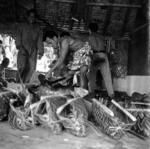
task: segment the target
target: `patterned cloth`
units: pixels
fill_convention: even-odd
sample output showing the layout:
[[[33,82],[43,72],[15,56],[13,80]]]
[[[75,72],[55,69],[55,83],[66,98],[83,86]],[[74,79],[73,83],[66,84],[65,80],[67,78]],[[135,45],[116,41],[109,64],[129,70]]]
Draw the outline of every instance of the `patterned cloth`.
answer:
[[[91,57],[90,59],[91,52],[91,48],[88,42],[85,42],[85,44],[82,48],[78,50],[74,53],[73,54],[73,60],[71,61],[69,61],[68,68],[71,70],[75,70],[80,69],[81,66],[89,66],[91,62]]]

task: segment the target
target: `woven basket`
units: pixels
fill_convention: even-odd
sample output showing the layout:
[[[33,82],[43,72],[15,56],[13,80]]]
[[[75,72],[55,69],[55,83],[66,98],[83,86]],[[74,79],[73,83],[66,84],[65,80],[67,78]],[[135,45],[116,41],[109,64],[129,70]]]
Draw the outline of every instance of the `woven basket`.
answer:
[[[8,117],[8,121],[10,125],[12,128],[22,130],[22,131],[29,130],[34,127],[34,124],[32,119],[30,119],[29,114],[29,112],[25,110],[26,109],[22,106],[18,107],[15,108],[11,103],[10,105],[10,109]]]
[[[129,129],[129,125],[120,120],[118,116],[117,118],[112,110],[111,110],[103,104],[95,99],[93,99],[92,108],[92,112],[94,119],[98,126],[102,131],[103,132],[112,138],[117,140],[121,138],[124,134],[125,133],[125,129]]]
[[[13,100],[14,98],[14,101],[17,97],[18,96],[14,93],[8,90],[3,89],[3,91],[1,88],[0,93],[0,121],[1,121],[7,118],[9,110],[9,105],[11,98]]]

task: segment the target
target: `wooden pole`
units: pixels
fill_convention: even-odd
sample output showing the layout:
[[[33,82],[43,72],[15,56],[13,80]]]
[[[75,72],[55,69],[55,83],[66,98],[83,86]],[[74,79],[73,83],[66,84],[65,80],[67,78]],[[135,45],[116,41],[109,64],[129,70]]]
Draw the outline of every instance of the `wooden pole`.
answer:
[[[150,106],[150,103],[138,102],[131,102],[131,104],[140,105]]]
[[[56,2],[69,3],[75,3],[75,0],[53,0]]]
[[[135,8],[139,8],[142,6],[140,5],[135,5],[131,4],[133,5],[129,4],[124,4],[110,3],[87,3],[87,5],[98,6],[105,6],[118,7],[128,7]]]
[[[135,8],[139,8],[142,6],[140,5],[135,5],[131,4],[133,5],[129,4],[124,4],[110,3],[87,3],[87,5],[96,6],[106,6],[119,7],[128,7]],[[73,0],[53,0],[57,2],[68,3],[74,3],[77,1]]]
[[[112,100],[111,102],[118,108],[125,114],[133,121],[135,122],[137,119],[130,113],[125,109],[119,105],[116,101]]]
[[[136,108],[134,109],[126,109],[127,111],[134,112],[150,112],[150,109],[144,109]]]
[[[146,23],[138,27],[131,32],[131,34],[133,34],[141,30],[142,29],[146,28],[149,24],[150,23]]]

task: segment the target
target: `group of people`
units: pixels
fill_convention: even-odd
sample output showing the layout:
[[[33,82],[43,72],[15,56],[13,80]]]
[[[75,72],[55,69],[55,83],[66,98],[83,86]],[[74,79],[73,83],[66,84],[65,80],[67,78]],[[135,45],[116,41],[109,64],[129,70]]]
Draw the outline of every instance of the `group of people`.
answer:
[[[19,51],[18,53],[17,64],[19,74],[19,78],[25,83],[29,82],[32,75],[35,70],[36,66],[37,59],[42,57],[44,53],[43,41],[46,42],[52,46],[57,54],[58,54],[58,58],[46,75],[47,78],[50,78],[55,70],[60,69],[67,66],[68,72],[65,77],[69,76],[68,74],[73,74],[78,71],[80,75],[80,86],[92,92],[96,89],[96,74],[97,70],[100,70],[109,96],[113,98],[114,94],[112,83],[110,68],[106,50],[103,38],[97,33],[98,29],[98,25],[95,23],[89,23],[89,34],[86,41],[69,34],[68,32],[64,32],[60,34],[53,31],[48,31],[43,35],[42,31],[41,31],[39,26],[35,24],[35,13],[33,10],[29,10],[27,14],[27,22],[20,25],[17,36],[16,42],[16,46]]]

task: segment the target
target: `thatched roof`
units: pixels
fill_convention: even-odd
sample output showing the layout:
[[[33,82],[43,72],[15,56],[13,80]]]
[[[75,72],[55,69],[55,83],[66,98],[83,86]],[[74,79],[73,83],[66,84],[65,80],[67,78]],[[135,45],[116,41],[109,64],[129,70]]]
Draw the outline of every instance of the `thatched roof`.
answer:
[[[132,32],[135,27],[135,22],[138,12],[145,13],[144,11],[148,8],[145,7],[148,6],[148,0],[0,0],[0,21],[6,23],[18,22],[24,20],[24,14],[26,10],[31,8],[35,8],[38,18],[38,23],[39,21],[43,27],[49,24],[56,27],[64,27],[72,30],[75,25],[80,29],[86,28],[89,22],[94,21],[98,22],[99,26],[99,32],[104,35],[113,35],[120,36],[127,32]],[[79,23],[73,22],[72,17],[79,19]]]

